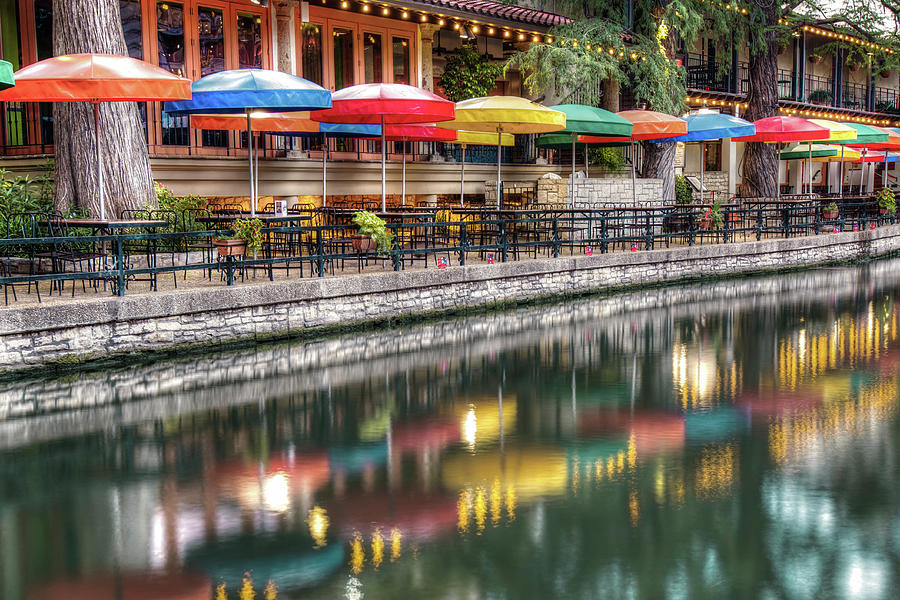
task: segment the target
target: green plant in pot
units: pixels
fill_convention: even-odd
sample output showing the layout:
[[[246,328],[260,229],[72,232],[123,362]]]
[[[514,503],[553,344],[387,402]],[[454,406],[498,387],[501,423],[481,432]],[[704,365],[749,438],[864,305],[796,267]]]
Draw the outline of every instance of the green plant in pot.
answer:
[[[224,237],[220,237],[214,241],[220,255],[224,256],[235,255],[251,255],[255,260],[263,243],[263,222],[255,217],[250,219],[236,219],[231,226],[234,235]]]
[[[822,213],[822,218],[826,220],[832,220],[838,218],[838,207],[836,203],[832,201],[823,208]]]
[[[877,203],[879,207],[879,212],[882,214],[894,214],[896,211],[896,202],[894,194],[889,188],[882,188],[876,196]]]
[[[809,93],[808,97],[808,101],[813,104],[823,105],[828,103],[832,97],[831,91],[823,89],[818,89]]]
[[[698,224],[701,229],[716,230],[722,228],[724,224],[724,217],[721,208],[721,202],[717,200],[709,207],[703,210],[697,217]]]
[[[370,211],[356,211],[351,219],[359,228],[358,233],[350,238],[355,251],[363,253],[375,250],[380,254],[387,254],[391,249],[394,235],[387,231],[385,221]]]

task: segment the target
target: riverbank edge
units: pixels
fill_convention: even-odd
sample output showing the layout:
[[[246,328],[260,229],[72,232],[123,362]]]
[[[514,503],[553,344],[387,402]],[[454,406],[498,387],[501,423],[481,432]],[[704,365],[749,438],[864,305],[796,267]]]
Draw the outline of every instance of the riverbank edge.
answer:
[[[787,271],[879,258],[900,250],[900,224],[870,230],[785,239],[538,260],[417,271],[370,273],[344,277],[246,285],[231,288],[192,290],[127,296],[123,298],[97,298],[51,306],[0,310],[0,372],[7,376],[46,369],[53,371],[107,361],[132,360],[141,353],[162,356],[249,345],[285,339],[313,339],[351,332],[536,304],[587,295],[614,293],[642,288]]]

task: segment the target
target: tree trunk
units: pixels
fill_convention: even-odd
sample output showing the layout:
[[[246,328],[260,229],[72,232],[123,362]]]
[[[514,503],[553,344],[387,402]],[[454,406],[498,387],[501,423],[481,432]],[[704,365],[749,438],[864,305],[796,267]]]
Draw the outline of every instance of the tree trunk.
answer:
[[[663,183],[663,194],[661,200],[665,203],[675,203],[675,180],[674,163],[676,151],[676,147],[674,143],[658,144],[643,142],[644,155],[643,160],[643,177],[661,179]],[[674,32],[671,28],[663,43],[667,56],[671,58],[674,54],[676,41]],[[672,107],[658,107],[650,106],[650,110],[660,110],[668,113]],[[672,97],[672,105],[681,106],[681,99]],[[655,15],[658,19],[660,15]]]
[[[620,108],[620,85],[618,80],[612,76],[602,82],[602,108],[614,113],[619,112]]]
[[[764,33],[766,46],[764,50],[751,53],[749,61],[749,84],[748,107],[743,116],[747,120],[752,121],[777,115],[778,109],[777,64],[778,47],[773,27],[777,24],[780,13],[780,3],[773,3],[767,5],[762,9],[768,30]],[[776,197],[777,190],[779,162],[777,145],[764,143],[747,143],[744,155],[743,182],[740,194],[745,197]]]
[[[100,103],[100,145],[107,218],[117,218],[123,209],[157,206],[144,129],[136,102]],[[100,216],[93,107],[89,102],[53,103],[56,181],[55,206],[60,211],[79,206],[86,209],[94,216]],[[93,53],[128,55],[123,33],[118,0],[53,0],[53,39],[54,54]]]

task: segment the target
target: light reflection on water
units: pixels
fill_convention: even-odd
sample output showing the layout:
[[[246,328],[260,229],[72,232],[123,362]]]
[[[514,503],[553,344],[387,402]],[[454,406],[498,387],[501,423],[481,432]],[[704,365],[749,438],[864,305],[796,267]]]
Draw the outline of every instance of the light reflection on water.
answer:
[[[896,481],[898,384],[897,261],[781,277],[775,291],[762,279],[728,284],[717,301],[703,287],[683,288],[682,297],[639,309],[651,292],[623,297],[630,309],[590,318],[601,299],[568,303],[573,316],[520,338],[494,334],[459,346],[335,365],[323,357],[316,367],[287,375],[253,352],[8,385],[0,391],[8,399],[27,385],[39,386],[44,399],[115,380],[120,389],[174,389],[202,366],[210,384],[186,383],[180,396],[143,397],[151,416],[110,419],[101,410],[30,416],[18,422],[34,441],[10,446],[0,457],[0,586],[2,598],[114,598],[131,591],[144,598],[240,598],[255,590],[258,598],[597,598],[889,598],[897,586],[900,490]],[[512,314],[526,320],[561,309],[551,306]],[[495,323],[487,318],[457,322],[457,328]],[[262,381],[220,374],[264,373]],[[287,345],[288,355],[308,348]]]

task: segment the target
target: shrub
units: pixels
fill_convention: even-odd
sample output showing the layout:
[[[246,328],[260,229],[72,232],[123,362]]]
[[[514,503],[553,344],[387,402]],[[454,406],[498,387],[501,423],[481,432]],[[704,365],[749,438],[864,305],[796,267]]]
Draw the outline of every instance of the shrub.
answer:
[[[373,213],[368,211],[357,211],[352,218],[353,223],[359,227],[358,234],[372,237],[377,242],[377,252],[380,254],[386,254],[391,250],[393,239],[393,234],[387,231],[385,221]]]
[[[896,212],[896,202],[894,194],[889,188],[882,188],[878,193],[876,197],[878,206],[881,208],[886,209],[888,213],[892,214]]]
[[[675,178],[675,202],[679,205],[685,205],[693,203],[693,193],[690,184],[684,176],[676,175]]]
[[[24,233],[30,236],[30,219],[27,224],[23,219],[13,216],[21,213],[50,211],[53,207],[53,181],[48,170],[37,179],[33,179],[27,176],[13,177],[5,169],[0,169],[0,221],[3,236],[18,237]]]
[[[232,224],[232,229],[235,233],[235,238],[245,241],[246,252],[256,258],[257,254],[262,247],[263,239],[263,232],[262,234],[263,222],[259,219],[254,218],[250,219],[236,219]]]
[[[496,87],[496,79],[502,75],[504,68],[502,64],[495,64],[490,62],[488,57],[481,54],[471,45],[465,44],[456,49],[448,58],[440,83],[449,99],[455,102],[472,98],[487,96]]]
[[[591,164],[601,167],[602,170],[613,172],[622,170],[625,166],[625,160],[623,148],[618,147],[601,147],[589,150],[589,159]]]

